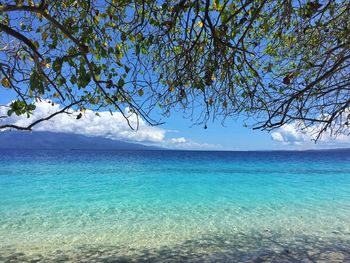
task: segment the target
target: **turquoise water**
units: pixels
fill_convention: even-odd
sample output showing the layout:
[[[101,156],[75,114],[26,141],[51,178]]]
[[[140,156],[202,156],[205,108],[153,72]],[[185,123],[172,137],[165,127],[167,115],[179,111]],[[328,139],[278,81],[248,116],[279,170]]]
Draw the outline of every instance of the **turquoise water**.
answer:
[[[301,261],[350,262],[350,151],[292,152],[191,152],[169,151],[68,151],[64,152],[50,151],[2,151],[0,155],[0,261],[67,262],[137,262],[141,261],[152,262],[297,262]]]

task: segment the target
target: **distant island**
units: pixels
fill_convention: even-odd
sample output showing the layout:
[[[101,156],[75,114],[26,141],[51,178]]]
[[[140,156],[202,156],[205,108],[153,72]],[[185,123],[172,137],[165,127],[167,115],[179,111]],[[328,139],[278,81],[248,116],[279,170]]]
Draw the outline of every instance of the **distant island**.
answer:
[[[163,148],[152,146],[148,146],[140,144],[121,141],[98,137],[90,137],[82,135],[65,133],[43,132],[30,132],[8,131],[0,132],[0,149],[43,149],[47,150],[51,149],[58,150],[56,149],[73,150],[159,150]]]

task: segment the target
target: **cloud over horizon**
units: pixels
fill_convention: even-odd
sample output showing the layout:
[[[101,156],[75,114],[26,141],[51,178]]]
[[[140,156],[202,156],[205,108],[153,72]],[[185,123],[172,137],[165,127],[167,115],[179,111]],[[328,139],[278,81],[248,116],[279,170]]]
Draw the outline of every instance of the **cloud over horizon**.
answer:
[[[139,118],[139,130],[133,130],[129,127],[123,115],[119,112],[113,112],[113,115],[108,111],[99,111],[98,113],[91,110],[87,110],[83,113],[81,118],[77,120],[78,111],[70,110],[68,114],[59,114],[47,121],[44,121],[33,127],[33,131],[43,131],[78,134],[94,137],[102,137],[114,140],[120,140],[160,146],[169,148],[196,149],[216,147],[218,145],[202,144],[189,141],[184,137],[166,139],[166,130],[159,127],[153,127],[149,125],[143,120]],[[58,111],[63,108],[58,104],[52,104],[47,101],[43,100],[35,102],[36,108],[30,118],[24,115],[18,116],[14,114],[7,118],[5,122],[20,126],[27,126],[37,120],[48,116]],[[134,113],[129,119],[132,126],[136,128],[137,118]],[[0,115],[7,115],[7,108],[1,105],[0,110]]]
[[[280,142],[285,145],[304,146],[302,147],[313,148],[338,147],[350,147],[350,136],[343,134],[338,134],[336,137],[329,132],[324,132],[315,145],[314,141],[317,137],[317,131],[320,129],[316,126],[310,127],[302,129],[296,122],[292,124],[286,124],[271,133],[271,137],[273,141]]]

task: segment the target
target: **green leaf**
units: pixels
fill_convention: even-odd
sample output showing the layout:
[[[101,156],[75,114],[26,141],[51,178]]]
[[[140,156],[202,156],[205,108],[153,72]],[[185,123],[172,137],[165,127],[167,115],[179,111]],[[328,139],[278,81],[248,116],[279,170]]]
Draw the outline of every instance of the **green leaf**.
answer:
[[[127,37],[125,32],[122,32],[121,35],[121,39],[123,42],[127,40],[126,39]]]
[[[2,86],[6,88],[9,88],[11,86],[10,82],[8,78],[3,78],[1,82]]]
[[[139,89],[138,92],[138,93],[139,96],[143,96],[144,94],[144,93],[143,89]]]
[[[120,78],[117,84],[118,86],[118,88],[122,88],[124,86],[125,82],[126,81],[122,78]]]
[[[72,75],[70,79],[70,81],[72,84],[76,84],[77,80],[75,75]]]
[[[58,73],[61,72],[62,68],[63,60],[61,58],[57,58],[53,63],[52,68],[54,71]]]
[[[33,104],[29,104],[27,107],[28,110],[31,111],[35,110],[36,108],[37,107]]]
[[[135,48],[136,55],[139,55],[140,53],[140,46],[138,43]]]
[[[34,91],[38,91],[40,94],[44,94],[44,86],[41,80],[41,76],[40,75],[37,71],[33,71],[33,72],[30,77],[29,84],[30,86],[30,90]]]
[[[42,35],[42,40],[45,41],[47,40],[48,36],[47,32],[43,32]]]

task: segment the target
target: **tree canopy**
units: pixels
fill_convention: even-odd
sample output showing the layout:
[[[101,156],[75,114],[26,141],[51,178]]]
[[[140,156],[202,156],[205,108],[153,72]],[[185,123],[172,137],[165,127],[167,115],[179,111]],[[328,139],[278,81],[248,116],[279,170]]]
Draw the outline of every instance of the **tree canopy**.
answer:
[[[128,119],[125,107],[152,125],[160,124],[151,118],[152,109],[157,108],[165,115],[170,114],[173,109],[181,109],[197,123],[205,126],[211,118],[222,120],[243,114],[249,117],[254,128],[271,130],[285,124],[297,122],[301,129],[310,126],[317,127],[319,136],[328,129],[335,134],[348,131],[348,122],[350,118],[350,1],[239,0],[166,0],[162,1],[140,0],[72,0],[50,1],[19,0],[15,1],[2,1],[0,5],[0,78],[2,88],[9,90],[16,99],[3,106],[8,108],[7,116],[1,116],[0,128],[30,129],[41,120],[27,127],[19,127],[6,121],[12,114],[29,116],[35,108],[35,100],[45,99],[64,106],[57,114],[63,113],[71,108],[80,109],[79,119],[86,109],[107,109],[120,111]]]

